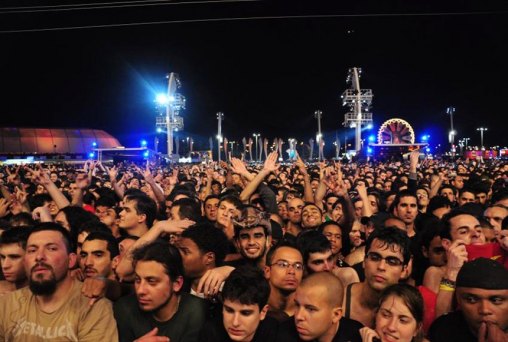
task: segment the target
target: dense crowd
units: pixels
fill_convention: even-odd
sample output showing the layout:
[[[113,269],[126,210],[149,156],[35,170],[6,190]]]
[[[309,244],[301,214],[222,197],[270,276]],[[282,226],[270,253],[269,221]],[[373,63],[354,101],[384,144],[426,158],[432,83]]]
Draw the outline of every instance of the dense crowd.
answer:
[[[148,162],[143,166],[125,162],[114,165],[93,161],[77,164],[40,164],[0,167],[0,264],[0,341],[182,341],[289,341],[436,342],[469,341],[508,342],[508,164],[498,161],[420,159],[419,151],[413,151],[406,162],[304,162],[298,157],[295,162],[279,163],[277,152],[270,153],[263,163],[248,163],[236,158],[218,163],[161,166]]]

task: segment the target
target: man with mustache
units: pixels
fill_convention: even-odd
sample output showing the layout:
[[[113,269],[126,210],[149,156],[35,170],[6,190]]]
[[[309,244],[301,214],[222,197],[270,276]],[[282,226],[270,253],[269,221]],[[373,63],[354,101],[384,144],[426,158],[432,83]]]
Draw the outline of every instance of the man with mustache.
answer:
[[[75,266],[77,257],[73,250],[69,233],[66,229],[55,223],[40,223],[29,233],[24,261],[25,269],[29,277],[29,286],[16,291],[0,298],[0,341],[45,341],[49,340],[68,341],[118,341],[118,336],[111,305],[107,299],[103,299],[90,306],[89,299],[81,295],[82,284],[70,276],[69,270]]]
[[[115,280],[115,276],[112,267],[113,259],[119,255],[119,247],[115,237],[111,234],[103,232],[93,232],[88,235],[83,244],[80,253],[80,259],[79,261],[80,267],[86,278],[93,278],[100,277]]]

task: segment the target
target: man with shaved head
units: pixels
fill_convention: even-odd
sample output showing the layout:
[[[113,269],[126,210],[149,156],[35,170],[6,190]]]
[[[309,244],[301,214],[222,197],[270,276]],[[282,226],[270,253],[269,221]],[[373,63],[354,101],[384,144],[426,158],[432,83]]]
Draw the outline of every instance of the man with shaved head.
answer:
[[[359,322],[346,318],[342,316],[343,286],[339,279],[327,272],[319,272],[311,275],[304,279],[297,291],[295,297],[296,311],[294,316],[294,320],[289,320],[281,325],[277,341],[308,341],[331,342],[362,341],[358,330],[363,326]]]

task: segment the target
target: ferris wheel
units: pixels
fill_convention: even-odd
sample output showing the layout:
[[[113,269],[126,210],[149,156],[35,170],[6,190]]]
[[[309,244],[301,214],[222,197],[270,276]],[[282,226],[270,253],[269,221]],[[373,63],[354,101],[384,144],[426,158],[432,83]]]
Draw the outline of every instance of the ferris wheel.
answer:
[[[414,144],[415,140],[415,135],[413,129],[410,124],[406,121],[399,118],[393,118],[384,122],[380,128],[378,132],[378,144]]]

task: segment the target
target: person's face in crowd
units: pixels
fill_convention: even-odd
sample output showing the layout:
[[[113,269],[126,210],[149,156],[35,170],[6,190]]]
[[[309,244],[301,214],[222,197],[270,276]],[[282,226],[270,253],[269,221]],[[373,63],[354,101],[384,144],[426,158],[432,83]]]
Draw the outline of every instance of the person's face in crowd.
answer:
[[[500,207],[490,207],[485,210],[484,214],[484,218],[488,220],[490,224],[494,227],[495,230],[500,231],[502,228],[502,222],[504,218],[508,215],[508,210]]]
[[[334,267],[334,261],[333,257],[332,250],[327,250],[329,251],[321,252],[309,253],[309,255],[306,266],[307,272],[310,274],[318,272],[330,272]]]
[[[287,220],[288,218],[288,206],[287,202],[283,202],[278,204],[278,210],[279,214],[283,220]]]
[[[313,191],[317,191],[316,190],[319,184],[319,180],[315,179],[314,178],[311,182],[311,188]]]
[[[219,205],[217,213],[217,222],[223,226],[228,226],[232,223],[232,219],[237,216],[238,216],[238,211],[235,205],[227,201],[222,201]]]
[[[383,183],[379,182],[375,182],[377,183],[373,186],[380,191],[381,191],[385,190],[383,188]]]
[[[124,257],[125,254],[131,247],[135,242],[136,240],[129,238],[124,238],[119,244],[119,254],[120,258]]]
[[[325,203],[326,208],[326,212],[329,214],[332,214],[333,207],[334,203],[339,199],[336,197],[328,197]]]
[[[388,181],[385,181],[384,184],[383,190],[387,192],[391,191],[392,182]]]
[[[478,203],[482,205],[486,205],[485,204],[487,200],[487,194],[484,192],[480,192],[475,195],[476,201]]]
[[[362,243],[363,242],[361,238],[361,225],[358,221],[354,221],[353,225],[349,234],[349,238],[350,240],[351,246],[355,247],[359,247]]]
[[[129,183],[128,185],[128,189],[129,188],[139,189],[140,187],[140,183],[138,179],[136,178],[132,178]]]
[[[37,185],[36,189],[35,194],[42,194],[47,192],[45,188],[43,187],[45,186],[43,186],[39,184],[40,185]]]
[[[86,231],[82,231],[78,234],[77,239],[77,251],[78,261],[80,257],[80,251],[81,253],[82,246],[86,238],[89,234],[90,233]]]
[[[207,200],[204,206],[204,211],[206,218],[210,221],[215,222],[217,219],[217,215],[219,203],[219,199],[217,198],[209,198],[211,199]]]
[[[91,278],[99,276],[108,278],[112,272],[111,264],[112,260],[111,255],[107,248],[108,241],[95,239],[90,241],[85,241],[82,246],[80,253],[80,258],[79,262],[81,270],[82,270],[87,278]]]
[[[457,287],[456,292],[458,304],[468,325],[473,332],[478,332],[480,326],[483,322],[496,325],[505,333],[508,329],[508,289],[500,290],[493,290],[474,288]]]
[[[55,173],[51,173],[50,175],[50,179],[54,184],[58,179],[58,175]]]
[[[63,211],[59,211],[55,218],[55,223],[56,223],[60,225],[70,231],[70,225],[68,221],[64,212]]]
[[[377,199],[374,195],[368,195],[369,202],[371,206],[372,210],[372,213],[375,214],[379,212],[379,208],[378,204]]]
[[[393,194],[391,195],[386,198],[386,202],[387,208],[390,208],[396,196],[397,195]]]
[[[458,201],[459,206],[461,206],[467,203],[471,203],[475,201],[475,197],[474,193],[468,192],[466,191],[461,194],[460,195]]]
[[[173,205],[170,210],[170,214],[169,219],[172,220],[180,220],[183,218],[181,218],[179,213],[180,209],[180,206],[178,205]]]
[[[145,261],[139,260],[135,266],[135,282],[134,280],[135,291],[139,306],[142,311],[149,312],[157,312],[169,305],[170,301],[177,293],[181,288],[183,283],[181,278],[179,278],[175,281],[170,278],[162,264],[155,261]]]
[[[265,233],[263,227],[253,227],[255,228],[241,229],[239,235],[237,241],[240,253],[243,257],[252,260],[256,260],[264,256],[267,250],[271,244],[271,239]]]
[[[68,253],[62,234],[57,231],[47,231],[41,231],[32,233],[28,239],[26,252],[24,260],[25,271],[29,277],[30,289],[36,294],[52,294],[56,290],[56,286],[66,278],[69,269],[75,266],[77,256],[73,253]]]
[[[410,310],[401,298],[392,294],[382,302],[376,314],[375,323],[375,329],[382,341],[411,342],[421,329],[421,325],[417,323]]]
[[[359,219],[362,217],[363,201],[361,200],[357,200],[359,201],[354,202],[354,206],[355,214],[356,218]]]
[[[147,216],[143,214],[137,214],[136,207],[136,202],[133,200],[127,200],[123,202],[122,210],[120,213],[119,227],[125,229],[129,229],[133,228],[142,223],[143,223]]]
[[[59,210],[57,205],[56,205],[55,201],[50,201],[48,205],[50,215],[54,217],[58,214],[58,210]]]
[[[426,190],[422,189],[418,189],[416,192],[418,202],[418,206],[426,208],[429,203],[429,196]]]
[[[405,269],[403,262],[403,255],[399,246],[388,246],[383,242],[377,239],[374,239],[366,256],[363,263],[365,274],[365,280],[369,287],[377,291],[381,291],[390,285],[396,284],[401,278]]]
[[[455,195],[452,189],[448,188],[445,188],[440,191],[440,195],[446,197],[453,203],[455,200]]]
[[[463,214],[454,217],[450,219],[450,235],[453,241],[460,239],[467,245],[472,244],[478,244],[481,237],[479,231],[481,232],[481,227],[479,222],[474,216],[467,214]]]
[[[252,340],[259,325],[260,321],[264,320],[269,307],[265,305],[261,311],[258,304],[242,304],[240,301],[236,300],[225,299],[223,305],[223,325],[231,340],[235,341],[248,342]]]
[[[335,255],[339,254],[342,248],[342,232],[339,226],[338,226],[334,224],[328,224],[323,230],[323,235],[330,241],[332,254]]]
[[[284,200],[284,190],[279,189],[277,192],[276,197],[276,202],[278,203]]]
[[[166,218],[168,218],[168,220],[171,216],[171,211],[172,203],[174,202],[170,201],[165,201],[165,210]]]
[[[302,199],[298,198],[294,198],[288,201],[288,220],[294,224],[300,224],[302,220],[302,209],[304,205],[304,201]]]
[[[184,269],[186,277],[193,279],[201,277],[205,273],[207,264],[211,264],[210,255],[203,254],[196,243],[192,239],[188,238],[180,238],[176,244],[176,248],[177,247],[181,255]]]
[[[461,190],[464,186],[464,178],[461,176],[457,175],[452,182],[452,184],[456,189]]]
[[[395,216],[401,219],[408,225],[412,224],[415,220],[418,213],[417,203],[417,199],[412,196],[405,196],[401,197],[399,202],[395,209]]]
[[[341,222],[340,221],[344,215],[343,210],[342,204],[339,203],[338,202],[332,212],[332,219],[337,222]]]
[[[221,191],[221,189],[220,184],[216,183],[215,183],[213,184],[212,185],[212,194],[217,195],[219,195]]]
[[[75,192],[79,189],[78,188],[76,183],[71,183],[69,187],[69,188],[68,192],[71,197],[74,196]]]
[[[303,276],[303,259],[301,253],[296,249],[288,247],[279,247],[272,256],[272,264],[265,266],[265,277],[269,282],[272,287],[284,291],[294,292],[298,288]],[[286,265],[289,267],[284,267]]]
[[[327,290],[321,285],[316,286],[306,286],[298,288],[295,295],[296,312],[294,316],[296,328],[300,339],[304,341],[310,341],[317,340],[324,335],[333,334],[334,324],[338,322],[342,315],[342,310],[338,307],[333,307],[328,297]]]
[[[435,209],[432,213],[435,216],[440,219],[445,215],[451,211],[451,208],[448,206],[444,207],[443,207]]]
[[[302,227],[305,228],[310,228],[319,226],[322,222],[322,215],[320,210],[317,206],[313,205],[306,205],[302,210]]]
[[[497,241],[495,231],[493,228],[487,227],[482,227],[482,232],[485,237],[485,243],[494,243]]]
[[[232,181],[234,185],[241,185],[243,184],[241,178],[239,174],[232,174]]]
[[[430,265],[439,267],[445,265],[447,261],[446,251],[442,245],[442,241],[440,236],[435,236],[431,241],[428,249],[422,246],[422,250],[423,254],[428,260]]]
[[[95,214],[99,217],[100,221],[110,227],[114,226],[116,223],[118,218],[115,210],[106,206],[97,206]]]
[[[22,282],[27,278],[25,270],[23,260],[24,262],[25,251],[18,243],[0,244],[0,255],[1,267],[3,275],[6,281],[13,283],[18,283]]]

